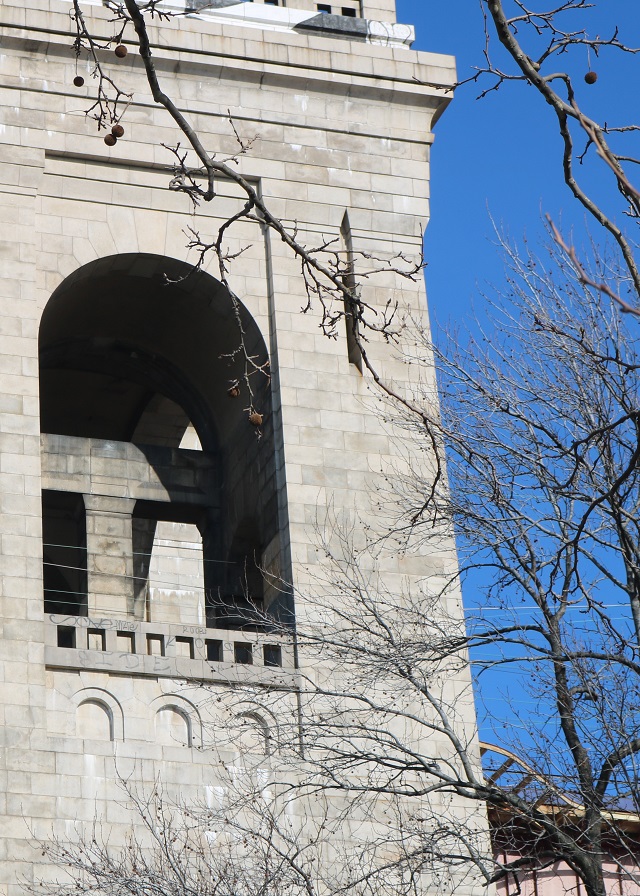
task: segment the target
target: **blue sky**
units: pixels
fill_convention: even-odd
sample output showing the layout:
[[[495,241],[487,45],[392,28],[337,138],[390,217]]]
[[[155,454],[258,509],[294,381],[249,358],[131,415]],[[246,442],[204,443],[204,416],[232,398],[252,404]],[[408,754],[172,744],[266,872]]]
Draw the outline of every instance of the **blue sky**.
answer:
[[[506,85],[483,100],[476,99],[481,87],[473,84],[461,87],[437,126],[431,161],[431,218],[425,237],[427,291],[432,319],[443,325],[458,325],[474,312],[483,317],[483,293],[504,282],[504,266],[491,221],[513,241],[526,240],[533,247],[543,238],[542,216],[548,213],[580,249],[588,240],[585,215],[563,182],[561,168],[562,145],[553,113],[534,89],[518,84]],[[459,79],[472,75],[472,67],[483,63],[484,32],[479,0],[397,0],[398,21],[415,24],[418,36],[413,48],[456,55]],[[609,50],[598,59],[581,48],[561,61],[574,77],[579,102],[587,113],[613,124],[626,124],[638,119],[638,70],[640,59]],[[482,689],[480,709],[509,719],[505,732],[498,721],[481,723],[482,736],[487,740],[508,741],[519,735],[528,740],[505,701],[505,691],[512,709],[521,709],[525,730],[534,714],[543,725],[546,707],[534,704],[522,688],[519,680],[501,667],[497,676],[488,679]],[[617,23],[627,43],[640,47],[640,0],[596,0],[596,9],[575,14],[575,27],[587,27],[591,34],[609,35]],[[589,192],[623,223],[622,208],[608,172],[592,159],[585,168]],[[474,605],[474,590],[481,582],[476,578],[465,587],[465,603]],[[590,67],[598,72],[598,83],[588,87],[582,77]],[[497,47],[496,58],[506,66],[508,62]],[[589,223],[593,235],[600,239],[596,225]]]
[[[541,215],[548,212],[567,232],[574,228],[576,244],[584,240],[584,217],[562,180],[560,166],[561,144],[552,112],[534,90],[521,84],[509,85],[477,102],[478,87],[472,84],[459,89],[454,100],[435,128],[436,137],[432,155],[431,184],[432,197],[431,218],[426,234],[427,286],[432,316],[442,323],[468,315],[473,307],[482,308],[481,290],[489,283],[499,285],[504,274],[500,254],[496,249],[491,218],[515,240],[525,236],[534,243],[541,235]],[[481,64],[484,35],[479,0],[397,0],[398,21],[415,24],[418,37],[413,48],[456,55],[459,78],[469,76],[473,65]],[[638,113],[638,59],[609,51],[599,60],[591,56],[591,67],[598,70],[598,83],[590,88],[581,80],[588,67],[587,50],[579,49],[569,60],[569,70],[576,75],[580,102],[589,114],[601,114],[611,123],[629,123]],[[609,34],[615,24],[619,24],[628,42],[640,47],[639,0],[599,0],[595,10],[573,14],[576,26],[585,24],[592,34]],[[606,172],[594,172],[589,187],[600,197],[610,190]]]

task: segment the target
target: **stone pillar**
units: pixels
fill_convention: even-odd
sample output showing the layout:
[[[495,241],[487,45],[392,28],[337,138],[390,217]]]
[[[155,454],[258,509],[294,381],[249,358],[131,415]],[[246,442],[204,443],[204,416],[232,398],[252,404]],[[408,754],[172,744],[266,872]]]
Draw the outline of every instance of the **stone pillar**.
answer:
[[[135,499],[98,495],[84,495],[87,531],[88,609],[88,615],[92,618],[108,617],[115,618],[124,618],[133,613],[134,605],[132,534],[132,515],[135,503]]]

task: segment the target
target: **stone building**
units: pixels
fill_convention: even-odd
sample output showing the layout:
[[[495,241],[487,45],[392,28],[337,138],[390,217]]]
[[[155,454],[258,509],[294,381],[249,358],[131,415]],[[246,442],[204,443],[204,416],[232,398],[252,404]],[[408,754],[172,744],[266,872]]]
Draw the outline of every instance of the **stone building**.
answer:
[[[123,117],[126,136],[108,149],[90,116],[92,82],[85,58],[75,59],[68,0],[5,0],[0,7],[1,130],[0,505],[1,597],[0,892],[21,892],[39,859],[31,841],[72,820],[122,822],[113,762],[197,793],[211,779],[211,754],[195,681],[235,693],[235,714],[244,720],[256,751],[274,750],[276,721],[259,702],[259,685],[294,690],[298,663],[291,638],[260,623],[265,612],[303,621],[311,611],[304,598],[323,567],[314,528],[335,508],[375,520],[377,481],[397,452],[345,331],[332,341],[320,333],[317,308],[301,315],[306,298],[298,263],[282,242],[246,221],[229,234],[230,251],[245,250],[232,269],[249,354],[270,360],[271,377],[257,377],[253,405],[264,416],[260,439],[247,419],[247,401],[226,394],[238,372],[228,347],[236,345],[237,321],[213,266],[190,278],[184,231],[195,224],[204,235],[238,209],[241,198],[234,184],[219,182],[219,197],[194,217],[186,197],[168,189],[171,160],[165,147],[180,137],[166,112],[153,103],[136,53],[109,63],[121,88],[134,96]],[[451,57],[411,51],[412,28],[396,23],[394,0],[281,1],[193,0],[178,16],[151,28],[157,70],[208,146],[223,156],[237,150],[228,111],[242,137],[259,139],[237,164],[280,216],[297,223],[309,243],[335,238],[346,252],[417,256],[428,211],[428,160],[432,126],[447,104],[455,74]],[[417,315],[425,315],[424,284],[401,279],[391,269],[363,285],[363,297],[375,309],[394,296]],[[445,576],[455,560],[451,543],[434,556],[397,558],[384,569],[389,588],[412,577]],[[370,354],[383,375],[402,385],[408,369],[374,340]],[[83,4],[92,34],[110,37],[109,12],[96,0]]]

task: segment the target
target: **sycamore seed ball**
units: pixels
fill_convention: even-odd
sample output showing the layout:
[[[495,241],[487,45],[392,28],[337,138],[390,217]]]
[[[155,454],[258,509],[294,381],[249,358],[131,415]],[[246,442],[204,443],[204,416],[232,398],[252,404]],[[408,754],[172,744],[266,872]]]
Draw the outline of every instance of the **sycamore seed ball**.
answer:
[[[82,76],[78,75],[74,78],[73,82],[74,86],[78,87],[78,88],[83,86],[84,84],[84,79]]]
[[[587,84],[594,84],[597,80],[598,76],[595,71],[588,71],[585,75],[584,79]]]
[[[116,46],[114,50],[116,57],[121,58],[125,58],[128,52],[127,47],[121,44]]]
[[[116,138],[121,138],[124,134],[124,130],[123,126],[119,124],[112,125],[111,131],[112,135]]]
[[[108,134],[104,137],[104,141],[107,146],[113,146],[117,143],[117,139],[112,133]]]

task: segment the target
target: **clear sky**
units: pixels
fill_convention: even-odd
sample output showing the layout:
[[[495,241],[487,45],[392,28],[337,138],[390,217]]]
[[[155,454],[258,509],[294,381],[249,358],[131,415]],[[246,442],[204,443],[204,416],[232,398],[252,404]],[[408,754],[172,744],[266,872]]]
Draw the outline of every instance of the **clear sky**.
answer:
[[[426,232],[426,281],[432,319],[443,325],[459,324],[475,311],[481,318],[484,304],[482,293],[504,282],[504,268],[491,220],[512,239],[535,246],[543,237],[542,215],[549,214],[578,247],[586,243],[585,212],[578,206],[563,181],[561,167],[562,145],[553,113],[534,89],[519,83],[505,86],[481,100],[475,99],[482,88],[473,84],[462,86],[436,127],[431,163],[431,219]],[[456,55],[459,78],[469,77],[483,61],[484,33],[479,0],[397,0],[399,21],[416,25],[417,39],[413,48]],[[616,125],[639,120],[638,77],[640,59],[609,50],[598,59],[581,48],[562,60],[574,78],[579,101],[587,113]],[[528,720],[537,709],[523,693],[517,680],[501,667],[496,678],[484,680],[479,707],[508,720],[506,734],[497,720],[480,722],[483,739],[510,742],[514,732],[513,706]],[[595,0],[596,9],[575,13],[575,28],[587,27],[592,35],[608,36],[618,23],[626,43],[640,47],[640,0]],[[590,161],[586,170],[590,192],[623,222],[622,207],[606,170]],[[474,587],[483,583],[476,579],[466,583],[465,602],[472,607]],[[590,87],[584,83],[584,74],[591,68],[598,72],[598,83]],[[510,64],[497,46],[496,59],[506,66]],[[541,0],[540,8],[552,7],[554,0]],[[600,239],[596,224],[589,224],[594,236]],[[505,688],[510,699],[505,705]]]
[[[488,283],[500,285],[504,266],[495,245],[491,217],[517,241],[525,235],[533,242],[541,235],[541,213],[548,213],[568,231],[574,226],[576,243],[584,239],[584,216],[561,179],[561,144],[552,112],[534,90],[521,84],[508,85],[477,102],[478,87],[473,84],[459,88],[455,99],[436,126],[431,171],[432,213],[426,236],[427,285],[432,316],[445,324],[450,317],[464,316],[483,302],[478,293]],[[473,65],[482,64],[484,33],[479,0],[397,0],[398,20],[416,25],[417,37],[414,49],[455,54],[460,78],[470,75]],[[598,70],[598,83],[590,87],[581,79],[589,67],[586,50],[580,49],[569,62],[570,71],[576,75],[580,101],[589,114],[603,112],[610,123],[625,123],[638,118],[638,57],[629,58],[611,50],[599,60],[591,56],[591,67]],[[576,26],[586,24],[592,34],[608,35],[616,23],[620,25],[628,42],[640,47],[640,0],[599,0],[596,10],[574,13]],[[603,172],[590,181],[595,193],[608,189],[609,180]]]

